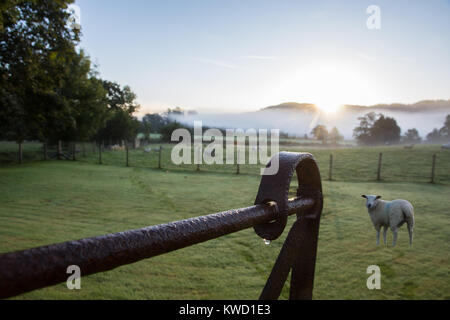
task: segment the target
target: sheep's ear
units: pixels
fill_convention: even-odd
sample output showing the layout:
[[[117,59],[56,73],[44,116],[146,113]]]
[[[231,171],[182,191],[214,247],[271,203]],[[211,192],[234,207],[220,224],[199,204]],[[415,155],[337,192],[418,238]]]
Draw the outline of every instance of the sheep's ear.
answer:
[[[376,196],[376,200],[380,199],[382,197],[380,196]]]
[[[360,196],[367,199],[367,196],[366,195],[362,195]]]

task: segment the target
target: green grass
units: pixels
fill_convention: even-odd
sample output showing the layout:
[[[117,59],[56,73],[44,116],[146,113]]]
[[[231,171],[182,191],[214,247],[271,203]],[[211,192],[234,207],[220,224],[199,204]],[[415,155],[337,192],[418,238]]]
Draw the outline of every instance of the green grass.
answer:
[[[127,230],[251,205],[256,195],[260,179],[256,174],[233,175],[226,172],[195,172],[192,168],[161,170],[138,167],[126,168],[118,162],[101,166],[87,162],[52,161],[31,163],[0,168],[0,249],[2,253],[48,244]],[[314,294],[314,299],[450,299],[450,243],[449,202],[450,185],[441,179],[439,184],[420,183],[408,181],[400,182],[367,182],[324,181],[324,208],[321,221]],[[290,226],[281,237],[268,246],[249,229],[167,254],[124,266],[108,272],[82,277],[81,291],[69,291],[64,283],[22,295],[15,299],[256,299],[260,294]],[[383,195],[385,199],[404,198],[414,203],[416,216],[415,239],[413,247],[409,247],[406,229],[401,228],[397,247],[375,245],[375,233],[365,209],[361,193],[375,193]],[[372,264],[380,265],[382,276],[382,290],[368,290],[366,268]],[[327,155],[328,150],[312,150],[319,160]],[[350,157],[349,150],[335,150],[343,157]],[[288,284],[280,297],[288,298]],[[353,163],[360,158],[361,154],[354,154]],[[377,151],[367,149],[366,153],[376,155]],[[342,166],[351,172],[351,163]],[[350,179],[359,180],[355,172]],[[437,150],[423,150],[426,154]],[[388,241],[393,241],[389,232]],[[402,169],[402,162],[396,167]]]
[[[328,179],[329,171],[330,154],[333,154],[333,173],[332,177],[334,181],[369,182],[376,181],[379,153],[383,154],[381,176],[382,182],[429,182],[431,177],[432,157],[436,153],[435,183],[450,185],[450,151],[441,149],[440,145],[417,145],[412,149],[406,149],[401,146],[359,147],[351,147],[329,148],[309,146],[281,145],[280,151],[309,152],[313,153],[318,163],[323,178]],[[174,165],[171,160],[171,154],[174,144],[159,144],[153,143],[148,146],[129,150],[129,165],[133,167],[146,168],[157,168],[159,161],[159,146],[163,145],[163,151],[161,159],[162,167],[171,171],[197,171],[197,164]],[[77,160],[88,163],[95,164],[99,163],[98,149],[90,143],[83,144],[77,143]],[[102,150],[102,164],[124,167],[126,163],[126,151],[120,151]],[[0,142],[0,163],[12,163],[17,161],[17,145],[12,142]],[[24,150],[24,162],[43,159],[42,143],[25,142],[23,146]],[[237,170],[236,165],[219,164],[209,165],[201,164],[200,171],[235,174]],[[256,165],[240,165],[240,173],[258,175],[262,166]],[[144,152],[145,148],[151,148],[151,152]],[[56,150],[50,149],[49,154],[53,154]],[[249,151],[247,148],[247,160]]]
[[[362,182],[376,182],[379,153],[383,153],[381,176],[382,182],[429,182],[431,177],[432,157],[436,153],[435,183],[450,185],[450,151],[441,149],[440,145],[419,145],[410,150],[400,146],[372,147],[330,148],[286,146],[280,146],[280,151],[309,152],[313,153],[318,163],[323,178],[328,180],[329,170],[330,154],[334,155],[332,180],[337,181]],[[159,144],[153,144],[149,146],[152,151],[148,153],[144,152],[144,148],[129,151],[129,165],[134,167],[149,168],[158,168]],[[194,171],[198,168],[196,164],[190,164],[174,165],[171,160],[171,152],[173,145],[163,144],[162,167],[171,171]],[[108,165],[113,165],[121,167],[125,166],[125,151],[112,151],[104,150],[102,154],[102,163]],[[209,165],[201,164],[200,171],[235,174],[237,170],[236,165],[219,164]],[[256,165],[240,165],[240,173],[258,175],[262,166]],[[89,163],[98,163],[98,153],[89,152],[85,157],[78,155],[78,160]]]
[[[18,150],[19,150],[17,142],[7,141],[0,141],[0,164],[10,164],[18,162]],[[41,143],[29,142],[23,142],[22,147],[23,161],[26,162],[42,160],[43,158],[43,146]],[[49,152],[53,150],[49,150]]]

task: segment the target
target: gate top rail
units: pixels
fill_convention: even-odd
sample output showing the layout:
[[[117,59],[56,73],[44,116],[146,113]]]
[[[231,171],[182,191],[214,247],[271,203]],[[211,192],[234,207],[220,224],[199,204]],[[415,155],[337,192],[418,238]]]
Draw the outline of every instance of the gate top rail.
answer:
[[[67,278],[66,268],[71,265],[79,266],[84,276],[113,269],[120,266],[132,263],[199,243],[252,227],[261,236],[267,234],[273,239],[279,236],[263,230],[277,228],[284,229],[286,216],[296,213],[298,218],[288,235],[272,272],[260,298],[265,299],[277,299],[287,277],[286,270],[293,269],[291,284],[291,298],[312,298],[312,291],[319,220],[322,207],[322,198],[319,173],[314,159],[310,154],[287,153],[283,152],[278,154],[280,165],[278,173],[271,177],[263,176],[258,194],[270,194],[267,188],[274,188],[276,192],[283,190],[283,196],[273,194],[272,199],[257,199],[256,204],[249,207],[231,210],[154,226],[34,248],[0,255],[0,298],[6,298],[37,289],[65,282]],[[287,200],[290,180],[295,169],[300,183],[296,198]],[[305,261],[300,263],[296,257],[300,252]],[[297,275],[304,279],[298,283]]]

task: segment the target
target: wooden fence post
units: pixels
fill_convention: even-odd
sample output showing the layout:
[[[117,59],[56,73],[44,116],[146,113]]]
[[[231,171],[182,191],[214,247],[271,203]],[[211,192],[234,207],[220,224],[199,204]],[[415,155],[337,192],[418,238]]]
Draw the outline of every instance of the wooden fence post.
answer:
[[[434,183],[435,181],[434,182],[435,176],[435,170],[436,158],[436,154],[433,154],[432,159],[432,166],[431,177],[431,181],[429,182]]]
[[[124,143],[125,147],[125,166],[128,167],[129,167],[128,156],[128,142],[126,142]]]
[[[61,160],[62,152],[62,141],[60,140],[58,140],[57,149],[57,160]]]
[[[47,161],[48,157],[48,148],[46,140],[43,144],[44,154],[44,161]]]
[[[126,159],[126,167],[129,167],[129,153],[128,142],[125,142]]]
[[[22,142],[18,142],[18,158],[19,164],[22,164],[23,162],[23,153]]]
[[[102,145],[99,141],[98,150],[99,148],[99,164],[102,164]]]
[[[382,158],[382,153],[380,153],[379,156],[378,167],[377,176],[377,180],[380,181],[381,179],[381,174]]]
[[[330,154],[329,172],[329,181],[332,181],[332,177],[333,161],[333,156],[334,155]]]
[[[159,169],[163,168],[162,167],[161,162],[162,156],[162,152],[163,148],[161,144],[159,150],[158,168]]]

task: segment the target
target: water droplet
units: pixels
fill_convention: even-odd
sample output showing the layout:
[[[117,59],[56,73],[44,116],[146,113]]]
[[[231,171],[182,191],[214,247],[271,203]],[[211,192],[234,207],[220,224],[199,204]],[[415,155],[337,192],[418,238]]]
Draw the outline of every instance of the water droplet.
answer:
[[[271,241],[266,239],[263,239],[265,245],[267,245],[267,246],[271,244]]]

